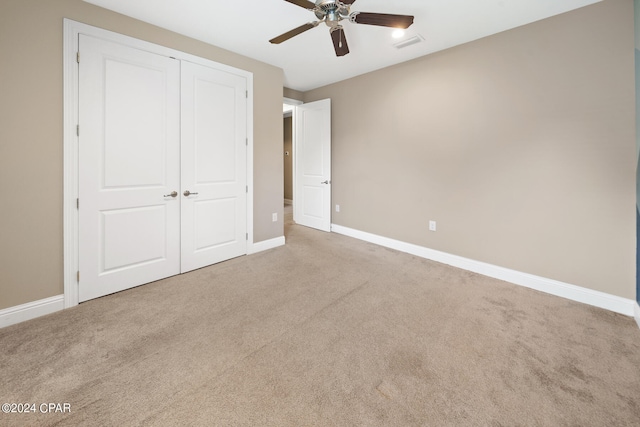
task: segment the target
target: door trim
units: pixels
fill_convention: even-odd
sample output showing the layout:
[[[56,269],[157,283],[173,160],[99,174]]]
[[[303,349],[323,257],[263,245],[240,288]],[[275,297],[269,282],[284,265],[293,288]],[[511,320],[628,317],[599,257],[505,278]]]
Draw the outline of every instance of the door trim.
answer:
[[[64,308],[76,306],[79,302],[79,287],[77,279],[77,273],[79,269],[79,219],[77,206],[79,174],[78,167],[78,142],[77,129],[79,112],[78,107],[78,68],[77,58],[79,34],[84,34],[121,44],[160,55],[191,62],[245,77],[247,81],[247,181],[248,185],[246,218],[248,238],[247,243],[247,253],[254,253],[253,202],[254,198],[253,181],[253,73],[222,64],[190,54],[64,18],[63,23],[63,190],[63,204]]]

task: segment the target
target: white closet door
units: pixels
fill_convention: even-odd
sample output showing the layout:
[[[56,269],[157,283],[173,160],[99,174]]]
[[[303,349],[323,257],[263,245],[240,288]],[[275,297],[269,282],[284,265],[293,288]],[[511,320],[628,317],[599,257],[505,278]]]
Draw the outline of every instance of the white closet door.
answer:
[[[80,35],[79,91],[79,265],[80,271],[79,300],[84,301],[180,273],[180,195],[171,198],[170,193],[179,191],[180,177],[180,68],[179,61],[87,36]]]
[[[183,61],[181,73],[182,156],[182,185],[180,197],[182,201],[181,253],[182,257],[182,272],[188,271],[245,254],[247,250],[246,200],[247,112],[247,83],[244,77]]]

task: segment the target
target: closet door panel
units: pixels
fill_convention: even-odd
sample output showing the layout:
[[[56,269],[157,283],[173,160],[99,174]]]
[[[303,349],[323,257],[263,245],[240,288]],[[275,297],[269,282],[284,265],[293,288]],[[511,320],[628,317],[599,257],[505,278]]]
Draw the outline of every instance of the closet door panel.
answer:
[[[169,195],[180,188],[180,109],[180,65],[176,60],[85,35],[80,35],[79,94],[79,270],[79,300],[84,301],[180,273],[180,199]]]
[[[245,77],[187,62],[183,62],[181,71],[182,161],[182,247],[182,272],[188,271],[245,254],[247,246],[246,237],[246,159],[247,153],[246,94],[247,86]]]

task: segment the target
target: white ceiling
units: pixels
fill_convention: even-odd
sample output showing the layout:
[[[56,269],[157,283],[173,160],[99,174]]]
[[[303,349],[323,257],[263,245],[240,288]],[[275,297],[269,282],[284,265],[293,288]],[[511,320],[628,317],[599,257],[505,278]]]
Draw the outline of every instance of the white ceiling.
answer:
[[[312,12],[282,0],[83,0],[88,2],[217,46],[282,68],[285,76],[285,87],[305,91],[425,55],[601,1],[596,0],[358,0],[350,7],[353,11],[415,15],[415,20],[402,39],[392,39],[390,28],[354,24],[343,21],[350,54],[336,58],[328,28],[323,24],[279,45],[272,45],[267,41],[304,23],[317,20]],[[398,50],[393,44],[417,35],[423,36],[424,42]]]

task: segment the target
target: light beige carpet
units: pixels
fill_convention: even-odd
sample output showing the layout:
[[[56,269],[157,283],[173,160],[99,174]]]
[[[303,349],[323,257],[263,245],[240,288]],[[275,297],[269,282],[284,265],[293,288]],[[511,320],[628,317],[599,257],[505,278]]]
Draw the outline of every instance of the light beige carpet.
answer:
[[[0,330],[0,403],[70,403],[71,413],[0,414],[0,426],[48,425],[115,426],[143,425],[268,426],[640,426],[640,331],[631,318],[544,294],[348,238],[287,225],[287,246],[234,260],[81,304],[77,307]]]

